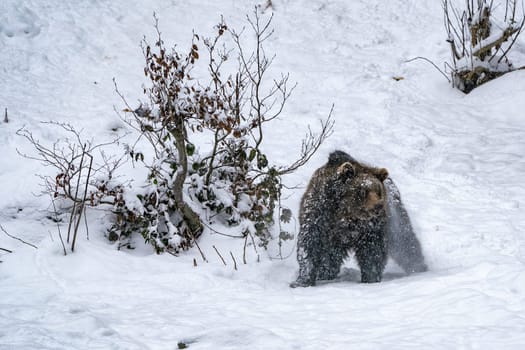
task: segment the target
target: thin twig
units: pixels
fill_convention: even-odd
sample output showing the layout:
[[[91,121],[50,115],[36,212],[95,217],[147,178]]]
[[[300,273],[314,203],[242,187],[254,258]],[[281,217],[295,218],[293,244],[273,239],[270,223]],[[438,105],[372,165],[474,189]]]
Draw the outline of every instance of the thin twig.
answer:
[[[216,252],[222,261],[225,266],[227,265],[226,261],[225,260],[219,252],[215,246],[214,244],[213,247]]]
[[[243,262],[246,266],[247,263],[246,256],[246,250],[248,238],[248,235],[246,235],[244,243],[243,252]]]
[[[258,257],[259,260],[259,255],[257,249],[255,240],[252,234],[248,230],[248,234],[251,239],[254,250]]]
[[[64,256],[68,255],[67,254],[66,248],[62,237],[60,227],[58,215],[56,207],[55,202],[52,196],[50,194],[51,198],[51,201],[53,206],[55,217],[55,221],[57,225],[58,234],[63,248]]]
[[[278,173],[280,176],[292,173],[307,163],[311,158],[317,151],[327,138],[332,134],[334,125],[334,121],[332,117],[335,106],[336,105],[332,105],[329,113],[326,119],[320,121],[321,125],[321,131],[316,136],[308,126],[308,132],[306,136],[302,142],[302,147],[301,154],[300,158],[293,163],[289,166],[278,170]]]
[[[89,227],[86,213],[87,209],[87,206],[84,206],[84,223],[86,231],[86,238],[89,242]]]
[[[86,201],[89,182],[93,161],[93,157],[88,153],[86,153],[86,156],[90,158],[90,162],[88,168],[88,172],[86,180],[84,192],[82,200],[80,203],[79,212],[79,216],[76,223],[74,230],[73,240],[71,246],[71,250],[74,251],[75,244],[79,226],[82,218],[82,215],[84,211]],[[81,163],[80,167],[83,167],[83,163]]]
[[[70,242],[71,230],[73,224],[74,218],[77,212],[77,208],[78,191],[79,191],[81,175],[83,167],[84,157],[86,154],[85,150],[86,146],[86,143],[82,148],[82,153],[79,166],[78,177],[75,192],[72,211],[71,212],[68,228],[67,240],[65,240],[69,243]],[[74,248],[74,243],[72,243],[72,248]]]
[[[13,251],[3,248],[0,247],[0,250],[4,251],[8,253],[13,253]]]
[[[237,265],[236,261],[232,252],[230,250],[230,255],[233,261],[234,265],[234,270],[237,270]]]
[[[203,260],[203,261],[207,263],[208,261],[205,256],[198,243],[196,239],[192,233],[190,232],[188,232],[188,233],[193,240],[194,243],[197,247]]]
[[[423,60],[433,65],[447,80],[450,84],[451,80],[448,77],[435,63],[428,59],[424,57],[419,56],[405,61],[405,63],[409,63],[419,59]]]
[[[513,39],[510,44],[499,59],[497,63],[499,64],[503,58],[506,58],[508,53],[510,50],[514,45],[518,37],[521,33],[524,27],[525,23],[525,17],[524,17],[520,25],[517,29],[516,33],[517,33],[513,38]]]
[[[11,235],[7,232],[1,224],[0,225],[0,229],[9,237],[13,239],[15,239],[19,241],[36,249],[38,249],[38,247],[19,238]]]
[[[240,235],[233,235],[224,233],[217,230],[213,228],[209,225],[208,225],[204,222],[202,222],[203,226],[207,227],[209,230],[216,234],[227,237],[234,238],[244,238],[244,236]]]

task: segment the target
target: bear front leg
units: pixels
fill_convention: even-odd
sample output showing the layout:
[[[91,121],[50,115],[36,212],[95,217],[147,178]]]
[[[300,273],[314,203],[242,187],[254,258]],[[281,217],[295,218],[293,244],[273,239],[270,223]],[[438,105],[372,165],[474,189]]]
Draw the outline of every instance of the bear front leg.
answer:
[[[315,228],[308,225],[303,225],[298,236],[297,251],[297,258],[299,266],[299,273],[296,281],[291,283],[289,286],[293,288],[298,287],[314,286],[316,282],[320,261],[320,232]]]
[[[333,280],[338,276],[345,257],[347,256],[346,250],[342,250],[342,246],[333,246],[329,247],[325,247],[323,250],[323,254],[321,254],[320,265],[318,269],[317,278],[320,280]]]
[[[386,264],[387,257],[387,253],[384,235],[379,233],[368,233],[360,241],[356,250],[356,256],[361,272],[361,283],[375,283],[381,281],[384,268]]]
[[[293,288],[299,287],[303,287],[314,286],[316,281],[317,275],[316,268],[312,259],[308,257],[308,253],[303,250],[299,249],[297,255],[299,266],[299,272],[298,276],[296,280],[289,285]]]

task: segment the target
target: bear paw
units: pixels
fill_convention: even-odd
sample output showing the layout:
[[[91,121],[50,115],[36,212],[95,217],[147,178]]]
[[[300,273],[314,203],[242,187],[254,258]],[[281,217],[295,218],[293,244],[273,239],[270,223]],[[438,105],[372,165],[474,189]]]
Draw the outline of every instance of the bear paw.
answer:
[[[306,287],[315,286],[315,282],[314,282],[299,278],[295,281],[291,283],[290,282],[290,287],[293,288],[302,287]]]

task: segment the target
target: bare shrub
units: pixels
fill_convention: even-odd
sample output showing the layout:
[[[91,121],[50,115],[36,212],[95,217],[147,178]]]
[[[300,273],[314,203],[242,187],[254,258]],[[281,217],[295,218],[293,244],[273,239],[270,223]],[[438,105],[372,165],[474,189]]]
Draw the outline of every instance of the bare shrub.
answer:
[[[486,82],[516,69],[509,58],[509,53],[523,29],[525,24],[525,17],[522,10],[518,11],[518,4],[516,0],[506,0],[504,9],[495,5],[493,0],[466,0],[463,10],[458,9],[453,0],[442,0],[444,15],[445,28],[447,33],[447,40],[450,44],[452,56],[450,67],[453,86],[466,93]]]
[[[97,207],[103,205],[110,209],[119,202],[123,184],[114,180],[115,172],[123,164],[123,157],[107,156],[103,149],[107,146],[117,143],[118,138],[106,143],[95,143],[91,140],[86,140],[71,124],[54,122],[44,122],[43,125],[62,130],[68,136],[56,140],[52,145],[46,145],[36,138],[30,130],[24,128],[17,131],[18,135],[23,137],[33,145],[36,155],[20,154],[26,158],[36,160],[44,165],[55,169],[54,175],[41,176],[43,183],[43,189],[42,194],[50,196],[56,214],[56,201],[60,202],[60,206],[70,213],[66,242],[70,244],[71,251],[74,251],[78,230],[83,217],[85,221],[85,211],[87,207]],[[95,152],[99,157],[100,162],[93,163]]]

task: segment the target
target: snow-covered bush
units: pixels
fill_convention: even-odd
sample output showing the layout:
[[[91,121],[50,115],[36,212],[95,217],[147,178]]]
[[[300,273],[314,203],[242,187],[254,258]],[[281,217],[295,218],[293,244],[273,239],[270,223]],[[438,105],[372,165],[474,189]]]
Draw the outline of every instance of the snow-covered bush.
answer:
[[[263,44],[272,34],[270,17],[264,22],[256,9],[254,16],[247,19],[255,39],[253,52],[247,52],[240,33],[232,30],[222,21],[217,25],[214,37],[201,40],[198,35],[193,35],[191,45],[187,52],[165,46],[156,22],[158,36],[152,46],[145,39],[142,44],[145,61],[144,72],[150,83],[143,88],[147,99],[137,108],[127,107],[125,120],[151,143],[154,155],[151,160],[138,150],[130,150],[130,155],[147,167],[149,175],[146,188],[138,196],[141,205],[131,205],[123,201],[116,210],[117,221],[110,231],[110,238],[126,237],[137,230],[160,252],[166,251],[175,254],[193,245],[206,226],[215,231],[213,225],[238,227],[237,236],[265,247],[273,237],[271,230],[280,198],[282,176],[294,171],[307,162],[331,132],[332,122],[329,116],[322,124],[319,134],[309,133],[303,143],[302,152],[297,161],[286,166],[276,166],[263,151],[263,141],[268,137],[263,126],[280,116],[293,89],[288,86],[289,75],[281,75],[279,79],[272,79],[267,72],[273,60],[265,55]],[[201,150],[194,140],[199,133],[211,138],[211,150]],[[203,63],[206,70],[205,78],[195,79],[191,73],[202,67]],[[225,48],[226,35],[234,48]],[[225,68],[234,57],[234,70]],[[200,66],[201,55],[207,58]],[[205,51],[201,53],[202,43]]]
[[[458,9],[457,0],[442,0],[445,18],[445,26],[447,33],[447,40],[450,44],[452,56],[450,67],[453,86],[466,93],[486,82],[516,69],[509,59],[509,53],[522,31],[525,24],[525,16],[522,8],[519,12],[517,0],[506,0],[504,6],[499,6],[492,0],[462,0],[463,10]]]

